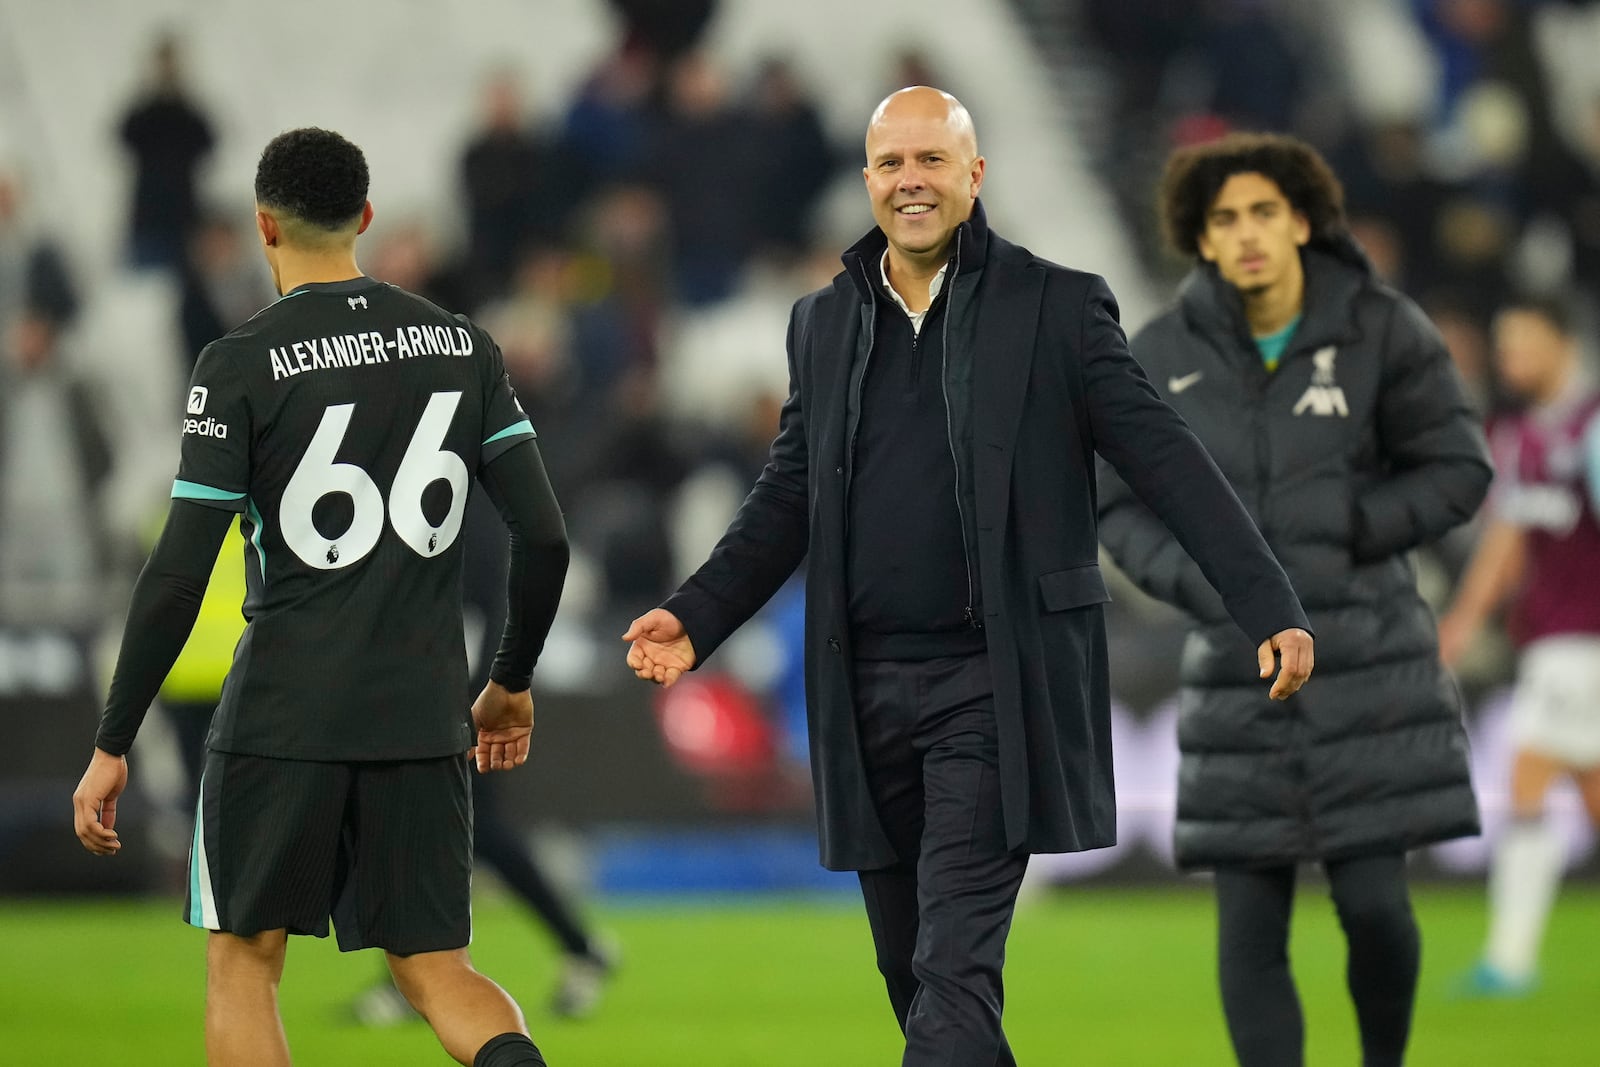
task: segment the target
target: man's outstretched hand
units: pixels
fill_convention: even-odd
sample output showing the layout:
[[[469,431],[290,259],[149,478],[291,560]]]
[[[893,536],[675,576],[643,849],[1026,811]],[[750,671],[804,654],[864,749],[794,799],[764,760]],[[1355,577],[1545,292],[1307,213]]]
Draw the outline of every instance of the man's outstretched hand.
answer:
[[[1271,677],[1275,663],[1274,652],[1281,666],[1269,694],[1273,700],[1285,700],[1301,688],[1312,672],[1314,664],[1313,636],[1303,629],[1292,628],[1281,631],[1262,643],[1258,649],[1260,677],[1264,679]]]
[[[631,642],[627,657],[628,665],[639,678],[669,687],[696,664],[696,654],[684,627],[677,617],[665,609],[655,608],[633,621],[622,640]]]
[[[117,802],[128,781],[128,771],[125,757],[111,754],[96,748],[90,763],[73,795],[75,831],[80,841],[87,850],[96,855],[113,855],[121,849],[120,841],[115,831]]]
[[[529,752],[534,710],[531,691],[512,692],[490,680],[472,706],[472,717],[478,729],[477,742],[468,753],[480,773],[513,769],[526,761]]]

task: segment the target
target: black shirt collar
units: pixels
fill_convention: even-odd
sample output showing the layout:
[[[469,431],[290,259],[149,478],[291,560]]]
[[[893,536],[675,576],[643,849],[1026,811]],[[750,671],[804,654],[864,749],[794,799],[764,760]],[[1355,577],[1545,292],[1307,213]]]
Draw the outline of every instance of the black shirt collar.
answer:
[[[363,275],[355,278],[333,282],[306,283],[298,286],[283,295],[286,297],[303,292],[343,295],[364,291],[382,284],[381,282]]]

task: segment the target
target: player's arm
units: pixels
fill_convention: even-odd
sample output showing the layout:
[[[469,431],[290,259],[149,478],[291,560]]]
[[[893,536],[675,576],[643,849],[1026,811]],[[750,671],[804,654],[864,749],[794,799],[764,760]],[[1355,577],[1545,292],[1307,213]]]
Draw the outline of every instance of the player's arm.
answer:
[[[479,475],[480,481],[510,530],[511,556],[508,571],[507,623],[486,685],[471,709],[479,733],[471,754],[479,772],[511,769],[524,763],[528,755],[533,718],[530,678],[556,613],[570,555],[563,520],[534,439],[530,436],[485,464]]]
[[[96,747],[114,756],[128,752],[146,713],[187,640],[196,619],[220,547],[235,516],[232,512],[181,499],[174,499],[161,536],[134,587],[124,635],[107,702],[96,738]]]
[[[1502,517],[1496,516],[1490,520],[1469,563],[1450,608],[1439,620],[1438,631],[1441,661],[1448,666],[1456,665],[1483,625],[1510,595],[1520,580],[1523,571],[1525,546],[1524,533],[1521,527]]]
[[[233,517],[233,513],[180,499],[173,501],[163,532],[136,583],[109,696],[97,735],[93,757],[73,796],[75,830],[85,848],[99,855],[114,854],[121,846],[115,830],[116,803],[127,781],[126,757],[146,713],[192,630],[215,560]]]
[[[507,622],[490,673],[490,679],[511,692],[528,690],[533,671],[557,611],[570,556],[564,521],[535,440],[530,437],[483,466],[479,480],[510,530],[510,559],[507,582]]]

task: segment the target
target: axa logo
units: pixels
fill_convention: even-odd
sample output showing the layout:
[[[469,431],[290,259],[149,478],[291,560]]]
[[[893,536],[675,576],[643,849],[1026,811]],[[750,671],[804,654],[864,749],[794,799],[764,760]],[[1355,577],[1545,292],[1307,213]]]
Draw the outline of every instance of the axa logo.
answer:
[[[186,419],[183,424],[183,435],[191,434],[218,439],[226,439],[228,435],[228,426],[212,417],[208,417],[203,420]]]
[[[187,413],[191,415],[198,415],[204,413],[208,397],[208,388],[203,386],[193,386],[189,393],[187,403]]]
[[[368,304],[367,299],[364,295],[347,297],[347,302],[351,310],[355,310],[358,306],[363,310],[367,309]]]
[[[1341,387],[1337,384],[1334,373],[1337,350],[1334,346],[1325,346],[1313,354],[1313,374],[1311,383],[1294,406],[1292,413],[1297,416],[1308,414],[1325,417],[1348,417],[1349,411],[1346,399]]]

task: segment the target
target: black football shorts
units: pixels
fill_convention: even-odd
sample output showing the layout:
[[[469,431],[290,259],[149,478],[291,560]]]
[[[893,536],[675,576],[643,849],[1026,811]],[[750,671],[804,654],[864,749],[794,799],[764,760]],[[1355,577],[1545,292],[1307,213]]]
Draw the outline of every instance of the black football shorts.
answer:
[[[376,947],[400,955],[465,947],[471,934],[472,809],[466,754],[431,759],[382,762],[315,762],[209,751],[206,756],[191,854],[185,918],[192,926],[244,936],[281,928],[295,934],[327,936],[330,916],[342,951]]]

